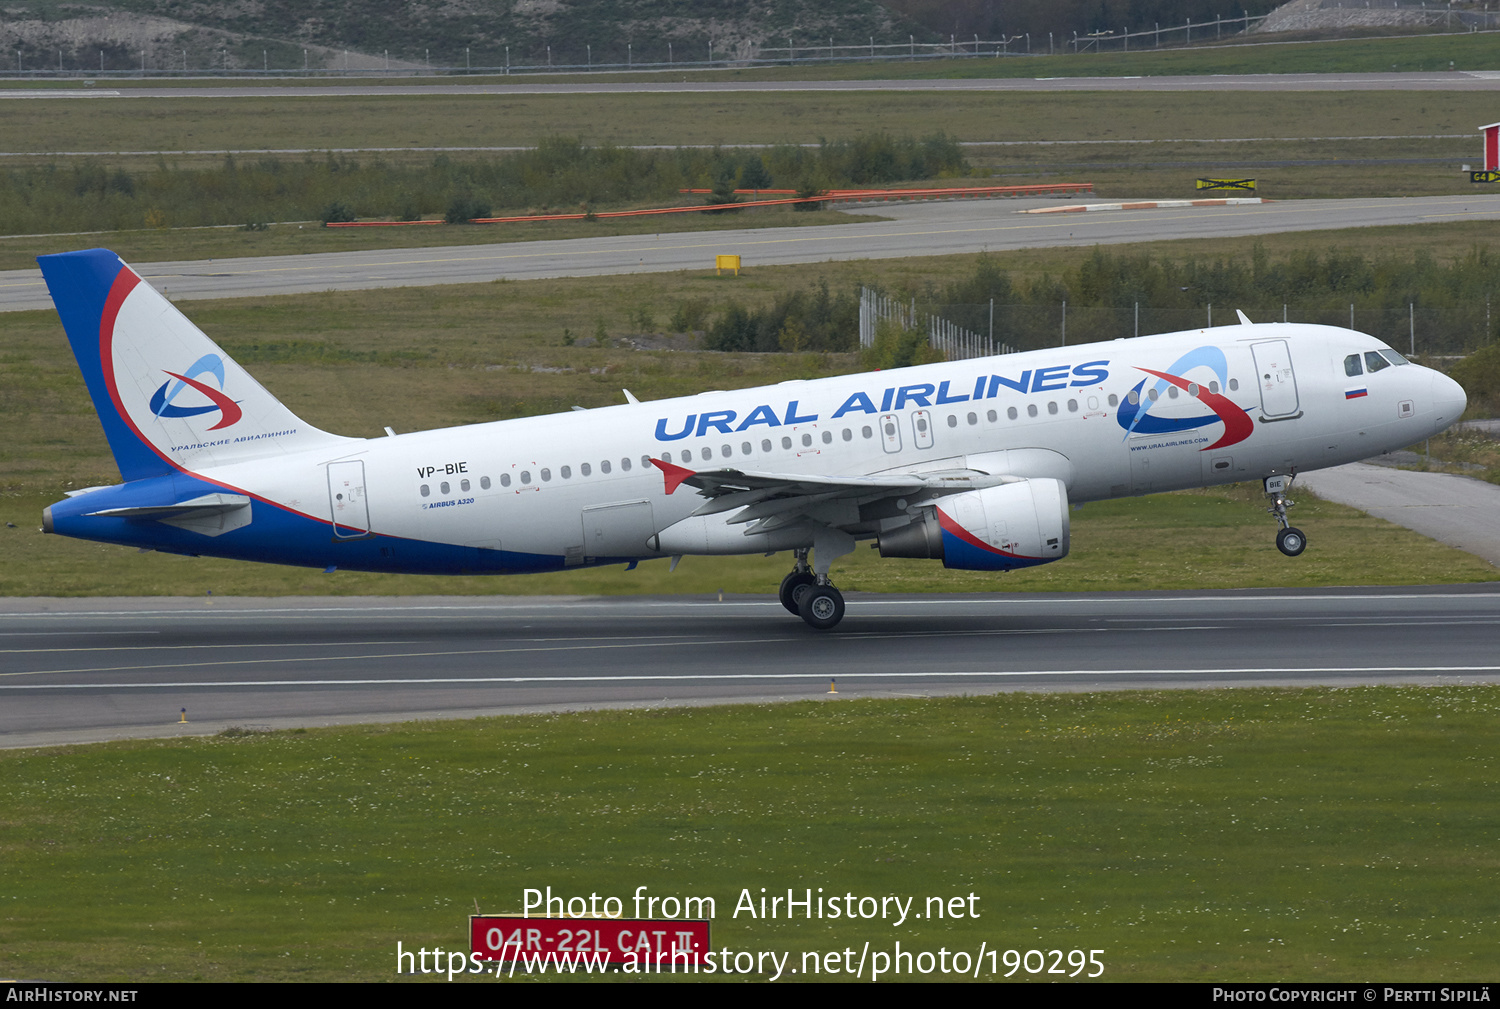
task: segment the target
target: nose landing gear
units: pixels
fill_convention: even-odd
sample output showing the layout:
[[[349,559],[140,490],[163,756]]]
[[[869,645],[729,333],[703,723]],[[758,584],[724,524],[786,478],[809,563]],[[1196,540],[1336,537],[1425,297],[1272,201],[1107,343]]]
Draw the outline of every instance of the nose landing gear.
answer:
[[[1306,536],[1301,530],[1291,526],[1287,516],[1287,509],[1296,503],[1286,496],[1286,492],[1295,478],[1295,472],[1287,476],[1273,476],[1264,478],[1263,482],[1264,492],[1272,503],[1266,510],[1274,516],[1280,526],[1276,539],[1277,548],[1286,556],[1293,557],[1300,555],[1306,547]]]

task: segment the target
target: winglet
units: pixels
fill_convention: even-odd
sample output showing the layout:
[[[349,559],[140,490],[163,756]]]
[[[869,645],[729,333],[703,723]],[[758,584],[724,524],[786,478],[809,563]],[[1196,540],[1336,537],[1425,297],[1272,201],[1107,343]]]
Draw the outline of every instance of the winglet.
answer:
[[[627,389],[621,389],[628,403],[632,405],[639,405],[640,401]]]
[[[664,473],[665,493],[669,495],[673,494],[678,487],[689,478],[696,475],[695,471],[690,470],[665,461],[653,458],[649,461]]]

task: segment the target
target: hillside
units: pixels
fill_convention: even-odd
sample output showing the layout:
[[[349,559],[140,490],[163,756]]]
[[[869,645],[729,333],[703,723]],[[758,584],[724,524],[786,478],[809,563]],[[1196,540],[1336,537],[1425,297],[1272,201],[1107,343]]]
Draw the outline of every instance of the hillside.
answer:
[[[393,4],[366,0],[262,0],[245,4],[217,0],[5,0],[0,3],[0,50],[20,50],[23,67],[56,66],[87,69],[97,66],[102,52],[105,66],[114,70],[140,66],[143,49],[148,69],[207,66],[297,68],[307,65],[343,66],[344,50],[350,50],[350,67],[377,67],[389,52],[392,66],[502,66],[509,62],[553,65],[705,60],[711,40],[716,58],[747,58],[764,45],[827,45],[830,35],[847,44],[906,42],[912,33],[925,40],[936,36],[873,0],[615,0],[455,0]]]

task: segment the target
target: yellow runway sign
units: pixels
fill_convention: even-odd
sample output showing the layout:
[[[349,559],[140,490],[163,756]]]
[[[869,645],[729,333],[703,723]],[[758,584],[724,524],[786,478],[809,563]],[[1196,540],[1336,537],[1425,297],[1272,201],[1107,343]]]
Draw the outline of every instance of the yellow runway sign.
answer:
[[[1256,188],[1256,179],[1210,179],[1198,178],[1195,186],[1199,190],[1212,190],[1245,191],[1254,192]]]

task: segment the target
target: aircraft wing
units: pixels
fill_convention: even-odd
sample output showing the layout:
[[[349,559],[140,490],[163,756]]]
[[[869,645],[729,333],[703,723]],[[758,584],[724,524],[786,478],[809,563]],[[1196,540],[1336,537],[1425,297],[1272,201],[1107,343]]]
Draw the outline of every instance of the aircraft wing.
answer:
[[[684,484],[697,490],[707,500],[693,513],[696,517],[740,509],[740,513],[727,520],[730,525],[760,521],[759,529],[783,525],[825,509],[831,502],[862,503],[889,497],[912,496],[928,492],[948,493],[969,490],[1015,479],[1007,476],[999,477],[973,470],[946,470],[926,472],[899,472],[833,477],[767,472],[749,472],[731,468],[696,471],[652,458],[651,463],[663,472],[667,494],[671,494]]]

